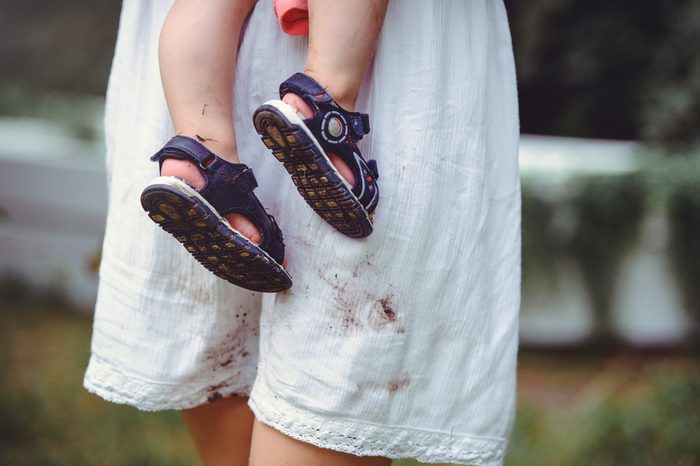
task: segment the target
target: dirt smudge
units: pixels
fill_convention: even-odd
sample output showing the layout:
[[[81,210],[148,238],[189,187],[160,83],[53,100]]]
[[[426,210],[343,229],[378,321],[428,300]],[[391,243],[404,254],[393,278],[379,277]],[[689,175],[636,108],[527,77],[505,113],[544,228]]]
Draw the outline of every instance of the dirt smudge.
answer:
[[[220,392],[216,391],[211,393],[210,393],[207,398],[207,402],[212,403],[219,400],[223,398],[223,397]]]
[[[408,374],[405,373],[388,381],[372,381],[361,384],[357,384],[357,392],[359,393],[365,390],[380,391],[386,391],[391,394],[394,394],[400,392],[409,388],[412,382],[412,377]]]
[[[358,328],[362,326],[361,322],[357,318],[353,313],[352,309],[347,309],[343,317],[342,316],[341,324],[344,329]]]
[[[228,387],[228,382],[223,382],[218,384],[211,386],[207,388],[207,402],[211,403],[215,402],[224,398],[235,397],[242,397],[249,396],[245,393],[234,392],[224,393]]]
[[[400,314],[399,309],[393,294],[388,294],[381,298],[368,294],[367,299],[375,302],[374,303],[367,318],[367,325],[373,330],[377,332],[384,332],[391,331],[398,334],[406,333],[406,328],[402,321]]]
[[[353,278],[358,278],[360,275],[361,270],[365,268],[371,268],[374,264],[369,260],[373,258],[374,257],[366,254],[363,260],[357,262],[354,267],[352,271],[352,274]]]
[[[227,385],[226,381],[221,383],[217,384],[207,387],[207,401],[210,403],[214,402],[223,398],[221,391]]]
[[[395,393],[399,391],[403,390],[409,387],[412,381],[411,377],[406,374],[401,377],[397,379],[390,381],[387,385],[387,390],[391,393]]]
[[[223,368],[224,367],[228,366],[232,361],[233,363],[233,358],[230,358],[225,361],[220,363],[219,366]]]
[[[236,330],[225,335],[218,344],[203,353],[203,362],[215,372],[221,369],[227,368],[232,365],[236,366],[236,362],[246,358],[250,354],[248,349],[246,336],[247,332],[255,333],[244,325],[240,325]]]
[[[331,296],[334,304],[330,308],[332,320],[329,324],[329,328],[346,333],[353,333],[365,331],[382,332],[391,332],[399,334],[406,334],[406,328],[401,321],[399,309],[394,294],[389,291],[377,292],[370,290],[357,288],[356,278],[369,268],[374,267],[372,261],[374,256],[367,254],[357,260],[351,272],[352,278],[339,270],[317,269],[315,276],[332,290]]]
[[[391,300],[393,296],[387,296],[379,300],[379,303],[384,314],[388,322],[396,322],[397,318],[396,312],[393,305]]]

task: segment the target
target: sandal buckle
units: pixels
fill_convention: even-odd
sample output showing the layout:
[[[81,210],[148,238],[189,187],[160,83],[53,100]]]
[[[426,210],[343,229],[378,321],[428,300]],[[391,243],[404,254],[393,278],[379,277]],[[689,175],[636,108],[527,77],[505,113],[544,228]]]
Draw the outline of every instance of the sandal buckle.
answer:
[[[370,132],[369,119],[369,115],[367,114],[355,113],[346,115],[355,136],[359,139]]]

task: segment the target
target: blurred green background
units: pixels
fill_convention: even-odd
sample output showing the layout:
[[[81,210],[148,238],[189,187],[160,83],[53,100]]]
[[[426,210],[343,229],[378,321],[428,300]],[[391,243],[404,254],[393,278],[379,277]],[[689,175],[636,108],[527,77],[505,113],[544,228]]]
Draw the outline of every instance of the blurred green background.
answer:
[[[515,48],[523,133],[557,136],[635,141],[633,168],[581,174],[552,183],[551,167],[523,179],[523,296],[526,312],[544,306],[537,296],[557,294],[562,269],[575,270],[591,315],[590,328],[583,337],[558,342],[534,337],[524,340],[519,362],[518,413],[506,465],[700,465],[700,365],[698,361],[700,301],[700,2],[688,0],[589,2],[581,0],[506,0]],[[60,287],[38,287],[6,275],[0,285],[0,465],[188,465],[198,463],[178,413],[141,413],[132,408],[112,405],[86,393],[80,386],[89,351],[90,325],[89,306],[68,301]],[[0,123],[26,119],[51,121],[76,140],[99,142],[101,108],[118,24],[119,2],[102,0],[28,1],[8,0],[0,3]],[[619,299],[631,258],[652,257],[661,258],[678,302],[674,305],[684,320],[683,332],[671,338],[623,338],[615,314],[624,303]],[[644,320],[655,311],[643,312],[626,317],[627,321]],[[556,147],[573,145],[575,140],[561,139]],[[98,257],[85,267],[94,275]],[[0,227],[7,223],[0,204]],[[395,465],[417,464],[405,459]]]

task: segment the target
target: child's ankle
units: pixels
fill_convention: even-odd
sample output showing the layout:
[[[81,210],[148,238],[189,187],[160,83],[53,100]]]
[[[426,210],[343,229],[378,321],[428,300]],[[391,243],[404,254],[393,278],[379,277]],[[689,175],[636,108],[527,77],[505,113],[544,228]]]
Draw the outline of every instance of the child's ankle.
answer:
[[[359,92],[359,86],[355,83],[341,75],[328,76],[327,73],[317,72],[309,68],[305,68],[304,73],[318,82],[335,101],[339,105],[344,109],[348,111],[355,111],[356,102]]]
[[[178,132],[178,135],[189,137],[197,141],[218,157],[232,163],[240,163],[237,150],[235,139],[227,138],[218,138],[203,132],[182,131],[184,132]]]

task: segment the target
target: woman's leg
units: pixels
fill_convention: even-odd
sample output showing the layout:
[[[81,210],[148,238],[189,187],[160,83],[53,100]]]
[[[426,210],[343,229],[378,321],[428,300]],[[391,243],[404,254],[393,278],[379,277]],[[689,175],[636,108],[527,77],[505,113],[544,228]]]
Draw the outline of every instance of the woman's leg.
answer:
[[[292,466],[388,466],[392,463],[390,459],[381,457],[360,457],[327,449],[320,448],[288,437],[273,428],[255,420],[253,431],[249,466],[275,466],[279,465]]]
[[[181,412],[193,439],[203,466],[247,466],[250,452],[252,429],[254,417],[247,405],[248,397],[231,397]]]
[[[161,32],[159,46],[159,64],[166,99],[176,133],[196,139],[221,158],[234,163],[239,162],[233,125],[232,106],[233,81],[239,41],[244,23],[256,0],[175,0],[166,18]],[[163,163],[161,174],[167,176],[177,176],[184,179],[198,189],[203,187],[204,180],[199,170],[188,161],[168,159]],[[240,214],[228,214],[227,218],[233,227],[254,242],[260,242],[260,235],[251,222]]]
[[[309,38],[308,55],[303,72],[316,80],[340,106],[347,110],[354,111],[361,83],[373,56],[386,11],[388,0],[309,0]],[[303,100],[294,94],[287,94],[283,100],[296,108],[305,118],[311,116],[313,112]],[[339,157],[331,155],[331,160],[345,179],[352,185],[355,181],[352,172]]]
[[[304,72],[319,82],[338,103],[347,110],[354,110],[361,83],[373,55],[386,10],[388,0],[309,0],[310,31],[309,36],[309,50]],[[250,466],[274,466],[283,464],[287,466],[389,466],[391,462],[389,458],[375,457],[361,457],[317,447],[288,437],[271,427],[256,421],[253,428]],[[305,117],[311,116],[311,109],[295,94],[286,94],[284,101],[295,107]],[[345,178],[352,183],[352,171],[337,157],[330,158]]]

